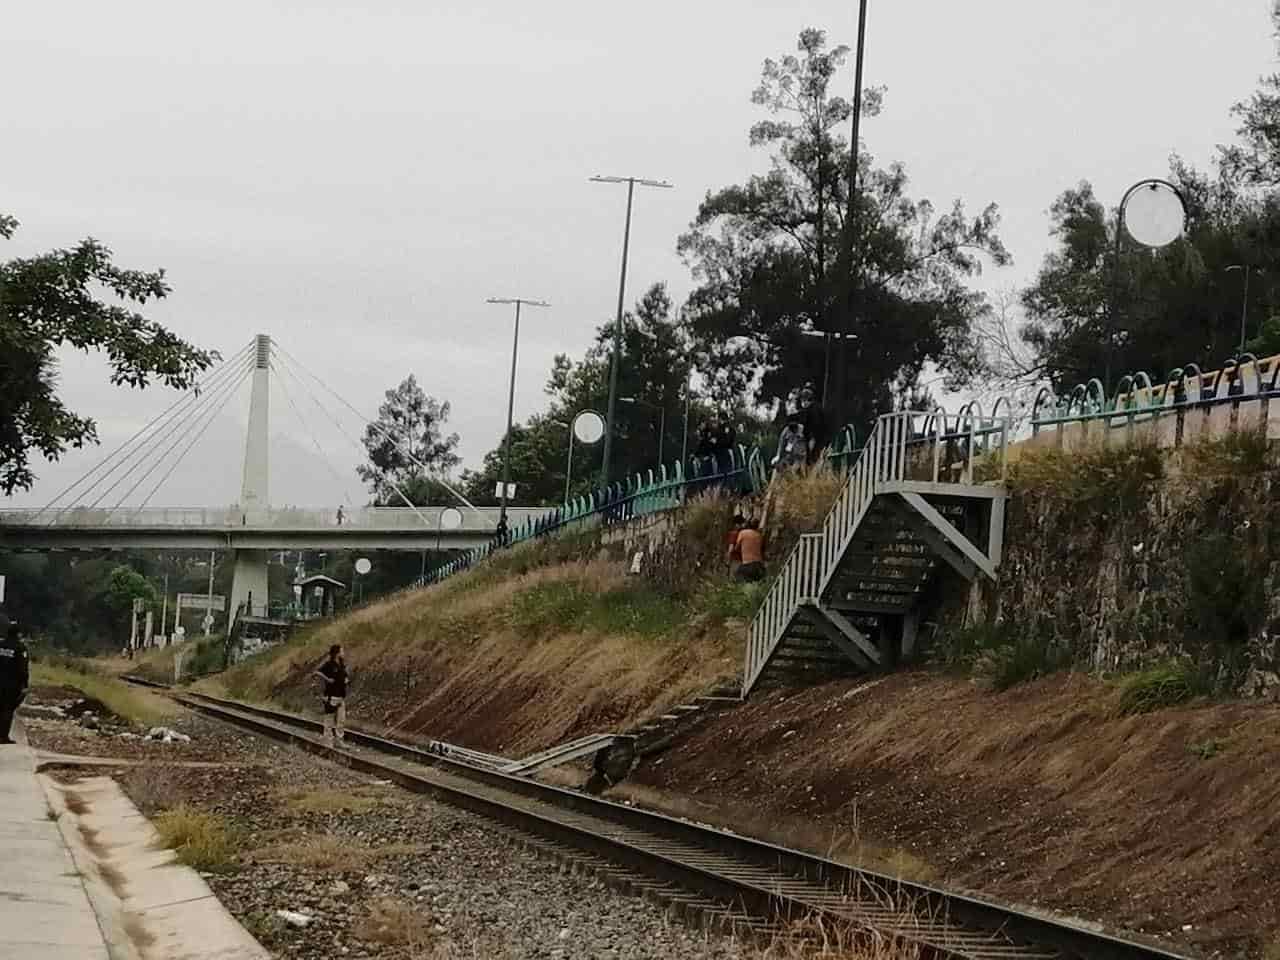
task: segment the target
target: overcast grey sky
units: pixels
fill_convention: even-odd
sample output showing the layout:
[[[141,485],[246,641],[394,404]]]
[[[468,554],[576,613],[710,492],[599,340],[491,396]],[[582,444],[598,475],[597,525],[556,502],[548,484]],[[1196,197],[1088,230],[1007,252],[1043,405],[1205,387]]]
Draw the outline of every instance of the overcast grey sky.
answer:
[[[233,0],[201,5],[172,0],[46,0],[7,5],[0,85],[6,92],[0,159],[0,208],[22,219],[23,229],[0,256],[26,254],[96,235],[128,266],[166,268],[175,292],[152,314],[197,343],[232,353],[258,332],[269,333],[353,403],[371,415],[385,390],[412,371],[432,394],[451,402],[464,460],[474,465],[504,426],[511,315],[484,298],[523,295],[553,302],[522,325],[516,416],[536,411],[553,353],[580,354],[615,302],[625,188],[587,183],[595,172],[669,179],[677,189],[637,193],[628,302],[662,279],[679,302],[691,286],[674,244],[705,192],[763,170],[768,158],[746,144],[747,127],[760,115],[749,99],[764,58],[792,51],[798,30],[812,25],[851,45],[857,24],[854,0],[653,2],[624,8],[572,0],[545,3],[288,0]],[[982,0],[967,4],[871,0],[865,82],[888,87],[884,114],[864,124],[864,140],[878,162],[904,161],[915,197],[999,204],[1014,266],[983,277],[989,290],[1025,283],[1048,248],[1046,209],[1059,191],[1085,177],[1111,202],[1133,180],[1164,173],[1173,150],[1202,167],[1233,133],[1229,107],[1275,67],[1267,0],[1075,0]],[[118,443],[172,400],[163,389],[137,394],[107,386],[102,361],[73,356],[62,367],[62,393],[75,409],[98,417],[105,444]],[[229,503],[238,493],[247,392],[154,502]],[[275,396],[272,501],[336,505],[343,496],[285,403]],[[40,469],[41,483],[11,504],[42,503],[104,453],[93,450]],[[315,433],[345,478],[357,452],[321,419]]]

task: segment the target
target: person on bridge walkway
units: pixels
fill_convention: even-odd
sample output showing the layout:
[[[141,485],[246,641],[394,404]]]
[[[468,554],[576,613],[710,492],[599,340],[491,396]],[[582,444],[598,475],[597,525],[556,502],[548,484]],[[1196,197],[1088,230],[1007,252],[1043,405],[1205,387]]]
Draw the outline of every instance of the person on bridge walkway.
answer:
[[[14,744],[10,736],[12,720],[18,707],[26,697],[29,685],[29,658],[27,650],[20,638],[18,624],[10,621],[4,640],[0,640],[0,744]]]
[[[326,745],[332,747],[344,740],[345,712],[345,700],[347,695],[348,675],[341,645],[336,644],[330,647],[327,661],[316,671],[316,675],[324,681],[323,693],[324,737]]]
[[[753,518],[747,522],[745,526],[737,535],[736,545],[741,562],[736,573],[738,579],[749,582],[754,582],[763,579],[765,572],[763,557],[763,542],[759,527],[759,521]]]

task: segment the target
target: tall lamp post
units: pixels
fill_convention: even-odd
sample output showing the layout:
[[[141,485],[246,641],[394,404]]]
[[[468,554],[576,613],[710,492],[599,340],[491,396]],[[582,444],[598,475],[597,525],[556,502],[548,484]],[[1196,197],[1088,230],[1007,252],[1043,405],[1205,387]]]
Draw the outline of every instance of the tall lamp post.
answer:
[[[511,438],[513,421],[514,391],[517,365],[520,312],[522,306],[549,307],[549,302],[520,298],[488,298],[486,302],[492,304],[515,305],[515,317],[506,432],[504,446],[502,488],[501,492],[499,525],[505,535],[510,477],[511,455]]]
[[[1224,272],[1242,271],[1244,276],[1241,328],[1238,355],[1244,355],[1247,335],[1247,315],[1249,299],[1249,281],[1251,272],[1264,273],[1261,269],[1248,264],[1244,265],[1237,264],[1226,267]]]
[[[663,460],[665,433],[666,410],[664,406],[660,406],[635,397],[620,397],[621,402],[642,406],[660,412],[660,426],[657,463],[662,464]]]
[[[570,499],[574,445],[575,441],[588,445],[592,445],[600,440],[605,428],[605,421],[596,411],[587,409],[578,413],[568,425],[559,420],[554,422],[568,429],[568,455],[567,459],[564,504],[568,504]]]
[[[634,188],[637,184],[645,186],[670,189],[673,185],[669,182],[632,177],[597,176],[589,178],[590,182],[605,183],[626,183],[628,187],[620,279],[617,306],[614,343],[611,364],[602,467],[603,480],[606,485],[609,480],[615,417],[617,384],[621,360],[623,312],[629,243],[629,235],[633,202]]]
[[[1185,228],[1186,208],[1181,192],[1170,182],[1157,178],[1148,178],[1135,183],[1123,195],[1117,214],[1113,260],[1112,295],[1107,342],[1104,388],[1109,395],[1119,312],[1119,288],[1123,239],[1126,232],[1139,244],[1153,250],[1165,247],[1181,236]]]

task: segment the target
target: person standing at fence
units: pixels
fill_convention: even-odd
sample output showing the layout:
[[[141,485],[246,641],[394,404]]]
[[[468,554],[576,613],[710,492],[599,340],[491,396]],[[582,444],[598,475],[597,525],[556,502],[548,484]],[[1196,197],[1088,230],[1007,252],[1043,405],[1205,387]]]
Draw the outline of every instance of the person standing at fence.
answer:
[[[809,465],[816,463],[827,443],[826,417],[821,407],[816,401],[816,396],[811,386],[807,385],[800,392],[797,411],[789,421],[802,427],[805,447],[805,462]]]
[[[327,746],[332,747],[344,740],[345,714],[345,700],[347,696],[348,674],[341,645],[336,644],[330,647],[327,661],[314,674],[323,681],[324,740]]]
[[[763,539],[759,529],[759,521],[753,518],[747,522],[745,526],[737,535],[737,547],[740,564],[736,572],[737,579],[749,582],[761,581],[765,574],[763,558]]]
[[[29,658],[27,650],[20,638],[18,624],[10,621],[4,640],[0,640],[0,744],[14,744],[10,736],[12,720],[19,706],[26,697],[29,685]]]

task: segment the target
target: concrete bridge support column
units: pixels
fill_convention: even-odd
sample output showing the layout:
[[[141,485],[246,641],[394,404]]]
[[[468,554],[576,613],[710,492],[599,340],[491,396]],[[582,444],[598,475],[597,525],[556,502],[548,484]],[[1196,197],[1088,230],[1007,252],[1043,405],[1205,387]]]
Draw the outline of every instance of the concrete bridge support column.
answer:
[[[266,334],[256,337],[255,367],[253,374],[240,506],[244,526],[258,525],[266,522],[269,503],[268,477],[269,453],[269,383],[270,339]],[[270,552],[257,550],[236,550],[228,622],[228,632],[241,603],[251,601],[253,608],[265,607],[269,603],[267,566]]]

